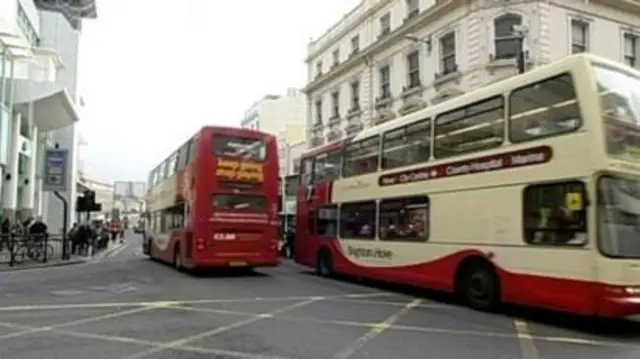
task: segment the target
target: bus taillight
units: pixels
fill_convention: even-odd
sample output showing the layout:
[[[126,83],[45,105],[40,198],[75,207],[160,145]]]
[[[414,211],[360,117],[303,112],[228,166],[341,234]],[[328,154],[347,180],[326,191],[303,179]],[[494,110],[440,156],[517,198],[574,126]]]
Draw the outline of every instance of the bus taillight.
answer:
[[[196,241],[196,249],[200,251],[204,250],[205,248],[205,242],[203,238],[197,238]]]

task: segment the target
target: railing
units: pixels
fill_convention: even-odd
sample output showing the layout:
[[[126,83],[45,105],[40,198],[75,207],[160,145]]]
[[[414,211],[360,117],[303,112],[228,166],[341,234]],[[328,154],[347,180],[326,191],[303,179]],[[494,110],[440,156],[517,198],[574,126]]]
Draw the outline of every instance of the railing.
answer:
[[[96,236],[88,241],[75,241],[71,238],[62,235],[18,234],[0,234],[0,266],[5,265],[12,267],[23,265],[38,264],[67,261],[73,258],[92,256],[107,248],[109,238]],[[65,244],[67,247],[65,252],[64,248]]]
[[[60,236],[34,235],[27,234],[25,235],[10,234],[6,235],[0,235],[0,264],[7,264],[12,267],[29,262],[40,263],[44,263],[55,260],[63,260],[63,248],[64,238]]]

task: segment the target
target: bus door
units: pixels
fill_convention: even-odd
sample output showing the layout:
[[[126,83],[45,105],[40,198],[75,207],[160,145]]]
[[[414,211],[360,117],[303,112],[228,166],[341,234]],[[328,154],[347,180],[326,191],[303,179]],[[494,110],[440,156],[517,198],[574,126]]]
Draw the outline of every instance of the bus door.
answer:
[[[316,173],[325,167],[326,158],[322,164],[317,163],[321,157],[327,158],[325,153],[312,158],[305,159],[301,165],[302,172],[300,178],[301,183],[298,200],[297,232],[303,230],[299,233],[296,233],[296,244],[295,248],[297,261],[304,264],[311,265],[315,265],[316,256],[318,248],[324,240],[335,238],[337,228],[328,229],[321,223],[331,222],[336,213],[335,209],[330,206],[332,182],[334,176],[325,176],[325,173]]]
[[[640,186],[640,181],[632,177],[605,174],[599,177],[596,182],[598,227],[599,240],[598,270],[599,282],[610,284],[601,287],[599,307],[600,315],[626,315],[638,313],[636,308],[640,301]]]
[[[296,211],[296,222],[295,251],[294,255],[297,262],[307,265],[313,265],[313,258],[315,251],[313,234],[315,231],[315,206],[314,199],[316,191],[313,182],[313,176],[314,158],[306,158],[301,161],[301,171],[298,179],[299,181],[297,196]]]

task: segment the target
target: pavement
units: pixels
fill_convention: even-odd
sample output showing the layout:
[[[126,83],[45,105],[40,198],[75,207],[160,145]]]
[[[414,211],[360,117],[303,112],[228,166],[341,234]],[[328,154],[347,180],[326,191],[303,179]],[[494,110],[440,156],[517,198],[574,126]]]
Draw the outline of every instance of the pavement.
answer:
[[[132,236],[123,245],[102,258],[76,266],[7,272],[0,274],[0,359],[60,358],[71,359],[156,359],[165,358],[212,359],[432,359],[514,359],[589,358],[640,359],[640,325],[639,321],[591,322],[557,314],[511,309],[502,314],[481,313],[457,305],[444,296],[367,283],[319,278],[289,261],[276,269],[259,270],[256,274],[218,273],[197,276],[178,272],[167,266],[150,261],[140,254],[140,239]]]
[[[21,263],[17,263],[13,266],[9,266],[10,258],[10,254],[7,248],[0,252],[0,272],[20,270],[28,270],[36,268],[44,268],[82,264],[88,261],[95,260],[100,260],[116,252],[122,247],[122,243],[118,241],[114,243],[110,241],[107,248],[93,256],[89,256],[71,255],[70,259],[66,260],[62,259],[62,241],[52,241],[48,243],[51,245],[52,251],[47,253],[48,261],[44,262],[36,260],[27,260]]]

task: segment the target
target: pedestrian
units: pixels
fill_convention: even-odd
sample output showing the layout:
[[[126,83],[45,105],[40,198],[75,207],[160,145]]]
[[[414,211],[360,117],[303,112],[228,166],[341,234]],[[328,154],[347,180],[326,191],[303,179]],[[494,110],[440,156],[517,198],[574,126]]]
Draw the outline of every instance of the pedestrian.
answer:
[[[37,218],[33,219],[27,228],[26,228],[28,233],[33,236],[40,240],[45,239],[48,235],[48,227],[43,220],[42,216],[38,216]]]
[[[79,227],[77,222],[73,224],[71,228],[67,234],[67,238],[71,241],[71,254],[74,255],[77,253],[78,245],[79,241],[78,240],[78,231]]]
[[[2,252],[4,248],[5,244],[10,251],[11,245],[10,247],[11,227],[11,222],[9,218],[5,217],[2,221],[1,225],[0,226],[0,252]]]
[[[86,224],[81,224],[78,228],[76,236],[77,236],[77,247],[78,255],[86,256],[88,255],[89,245],[91,239],[92,233],[91,228]]]
[[[293,258],[294,256],[294,251],[295,233],[293,230],[289,229],[285,234],[284,254],[285,258]]]

